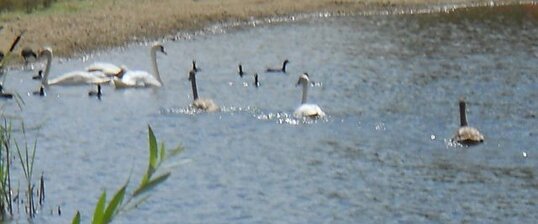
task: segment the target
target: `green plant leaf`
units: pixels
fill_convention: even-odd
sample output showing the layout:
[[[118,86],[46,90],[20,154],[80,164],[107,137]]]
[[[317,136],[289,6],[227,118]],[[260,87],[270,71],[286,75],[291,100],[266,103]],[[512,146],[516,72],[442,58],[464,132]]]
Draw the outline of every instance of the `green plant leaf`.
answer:
[[[134,197],[135,197],[143,193],[152,189],[163,182],[164,181],[169,177],[171,173],[169,172],[166,173],[151,180],[145,184],[134,191],[133,196]]]
[[[164,143],[161,143],[160,152],[160,157],[159,155],[160,162],[161,162],[166,159],[166,152]]]
[[[157,159],[158,155],[157,141],[151,126],[148,125],[149,148],[150,152],[149,159],[149,164],[152,169],[155,169],[158,161]]]
[[[80,213],[77,209],[77,211],[72,221],[72,224],[80,224]]]
[[[125,195],[126,188],[127,186],[127,182],[123,187],[118,190],[109,203],[104,213],[103,218],[103,223],[107,223],[111,222],[114,215],[117,211],[118,207],[122,202]]]
[[[92,224],[104,224],[103,220],[104,214],[105,205],[106,201],[106,191],[103,191],[103,192],[100,197],[96,206],[93,217]]]
[[[183,147],[179,146],[171,150],[169,150],[168,155],[169,153],[168,157],[170,158],[175,156],[182,152],[184,149]]]

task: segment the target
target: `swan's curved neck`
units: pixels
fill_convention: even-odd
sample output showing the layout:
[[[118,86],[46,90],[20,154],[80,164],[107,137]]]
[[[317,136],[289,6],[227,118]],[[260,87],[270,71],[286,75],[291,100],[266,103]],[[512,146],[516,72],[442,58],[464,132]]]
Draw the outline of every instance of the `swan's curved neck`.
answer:
[[[43,53],[46,58],[46,64],[44,72],[42,79],[42,85],[44,86],[48,86],[48,78],[50,71],[50,69],[52,61],[52,52],[47,50],[44,52]]]
[[[286,72],[286,66],[288,62],[284,62],[282,68],[282,72]]]
[[[152,48],[150,52],[151,56],[151,61],[153,70],[153,74],[156,79],[163,85],[163,83],[161,79],[157,64],[156,53],[157,49],[156,48]]]
[[[466,105],[464,101],[460,101],[459,105],[460,113],[460,126],[463,127],[468,125],[466,117]]]
[[[199,99],[198,98],[197,87],[196,83],[195,74],[193,73],[192,72],[189,76],[189,78],[191,82],[193,94],[193,100]]]
[[[307,81],[303,81],[302,83],[303,87],[302,98],[301,104],[305,104],[307,101],[308,84],[308,82]]]

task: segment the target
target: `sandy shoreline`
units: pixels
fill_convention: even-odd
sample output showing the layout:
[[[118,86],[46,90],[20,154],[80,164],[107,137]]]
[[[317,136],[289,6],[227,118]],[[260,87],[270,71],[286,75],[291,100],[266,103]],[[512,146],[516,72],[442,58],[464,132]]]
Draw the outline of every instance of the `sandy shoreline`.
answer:
[[[341,0],[195,0],[162,0],[158,1],[142,0],[117,0],[113,1],[103,0],[87,0],[86,6],[77,8],[73,6],[71,11],[63,11],[51,13],[43,12],[27,15],[2,18],[4,29],[0,33],[0,50],[6,52],[11,42],[17,34],[24,30],[25,34],[14,52],[18,54],[22,48],[27,46],[36,49],[45,46],[53,46],[56,56],[67,57],[77,54],[88,53],[95,50],[118,46],[135,41],[146,39],[156,39],[175,34],[181,31],[194,31],[215,23],[231,21],[245,21],[252,18],[259,18],[290,15],[300,13],[322,12],[337,13],[353,13],[376,10],[384,10],[391,11],[399,8],[412,7],[424,7],[430,5],[449,4],[456,5],[487,4],[491,1],[481,0]],[[515,1],[493,1],[497,3],[506,3]]]

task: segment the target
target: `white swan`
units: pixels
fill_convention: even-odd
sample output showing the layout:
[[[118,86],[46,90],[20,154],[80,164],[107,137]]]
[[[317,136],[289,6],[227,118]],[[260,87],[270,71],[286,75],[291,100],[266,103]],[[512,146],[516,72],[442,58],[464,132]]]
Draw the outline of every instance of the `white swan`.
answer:
[[[295,110],[294,115],[294,116],[299,118],[302,117],[318,118],[325,117],[326,114],[324,113],[318,105],[314,104],[308,104],[306,103],[307,99],[307,92],[309,83],[310,83],[308,74],[304,72],[299,78],[297,85],[302,84],[303,88],[301,105]]]
[[[155,87],[161,87],[163,84],[159,72],[157,65],[156,56],[156,52],[158,51],[166,55],[164,48],[160,43],[155,43],[150,49],[150,53],[153,70],[153,74],[149,73],[145,71],[126,71],[117,78],[113,79],[114,86],[117,88],[125,88],[148,87],[152,86]]]
[[[110,82],[111,79],[101,72],[74,71],[72,72],[66,73],[58,77],[51,80],[47,80],[50,72],[50,69],[52,62],[53,53],[51,48],[47,47],[41,52],[39,57],[46,57],[46,65],[42,80],[42,85],[46,87],[50,85],[72,85],[93,84],[97,84]]]
[[[460,117],[460,127],[456,132],[454,138],[453,136],[453,140],[461,144],[470,145],[481,143],[484,141],[484,136],[475,128],[468,126],[467,120],[466,117],[466,104],[465,102],[462,98],[459,103]]]
[[[114,64],[105,62],[94,62],[94,63],[90,65],[85,68],[86,71],[91,72],[99,71],[105,73],[105,75],[110,76],[108,77],[120,76],[123,74],[122,73],[126,72],[127,68],[124,66],[118,66]]]
[[[214,112],[219,110],[219,108],[217,104],[212,100],[208,98],[199,98],[198,95],[195,76],[196,72],[192,69],[189,73],[189,79],[191,82],[193,93],[193,101],[192,106],[197,109],[203,110],[209,112]]]

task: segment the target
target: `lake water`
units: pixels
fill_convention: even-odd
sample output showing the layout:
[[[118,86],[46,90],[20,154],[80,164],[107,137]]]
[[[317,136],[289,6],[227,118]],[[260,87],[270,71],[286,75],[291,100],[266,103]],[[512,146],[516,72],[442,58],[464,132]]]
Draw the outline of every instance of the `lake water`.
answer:
[[[88,222],[100,193],[105,188],[110,195],[131,176],[133,187],[147,165],[147,124],[151,125],[158,139],[170,147],[182,145],[186,150],[171,162],[176,165],[169,180],[157,188],[147,202],[138,208],[119,217],[116,223],[500,223],[531,223],[537,221],[538,169],[538,8],[534,5],[469,8],[446,13],[336,16],[308,16],[234,26],[218,26],[196,35],[181,34],[181,40],[163,42],[169,55],[158,55],[158,61],[164,88],[116,90],[109,86],[104,87],[102,100],[88,97],[89,87],[51,86],[45,98],[27,94],[37,88],[38,83],[30,78],[33,72],[20,70],[12,71],[4,82],[5,90],[21,94],[25,103],[20,110],[15,101],[2,101],[5,113],[22,118],[28,131],[27,138],[32,143],[37,137],[36,174],[45,173],[47,202],[35,221],[42,223],[69,223],[77,208]],[[148,45],[132,45],[79,59],[54,61],[51,76],[84,67],[94,61],[107,61],[150,71]],[[468,101],[468,117],[470,125],[479,128],[486,138],[485,143],[472,147],[454,146],[449,140],[459,125],[458,101],[462,96]],[[299,75],[307,71],[315,84],[310,87],[309,101],[320,105],[329,116],[325,119],[315,121],[292,118],[293,111],[300,103],[301,88],[295,85]],[[188,109],[192,96],[187,74],[193,58],[202,69],[197,78],[200,96],[213,98],[223,109],[220,113],[194,113]],[[266,66],[279,66],[284,59],[290,60],[287,74],[264,74]],[[239,62],[248,73],[259,72],[261,86],[255,89],[252,76],[240,77],[236,74]],[[49,214],[61,206],[63,215]]]

